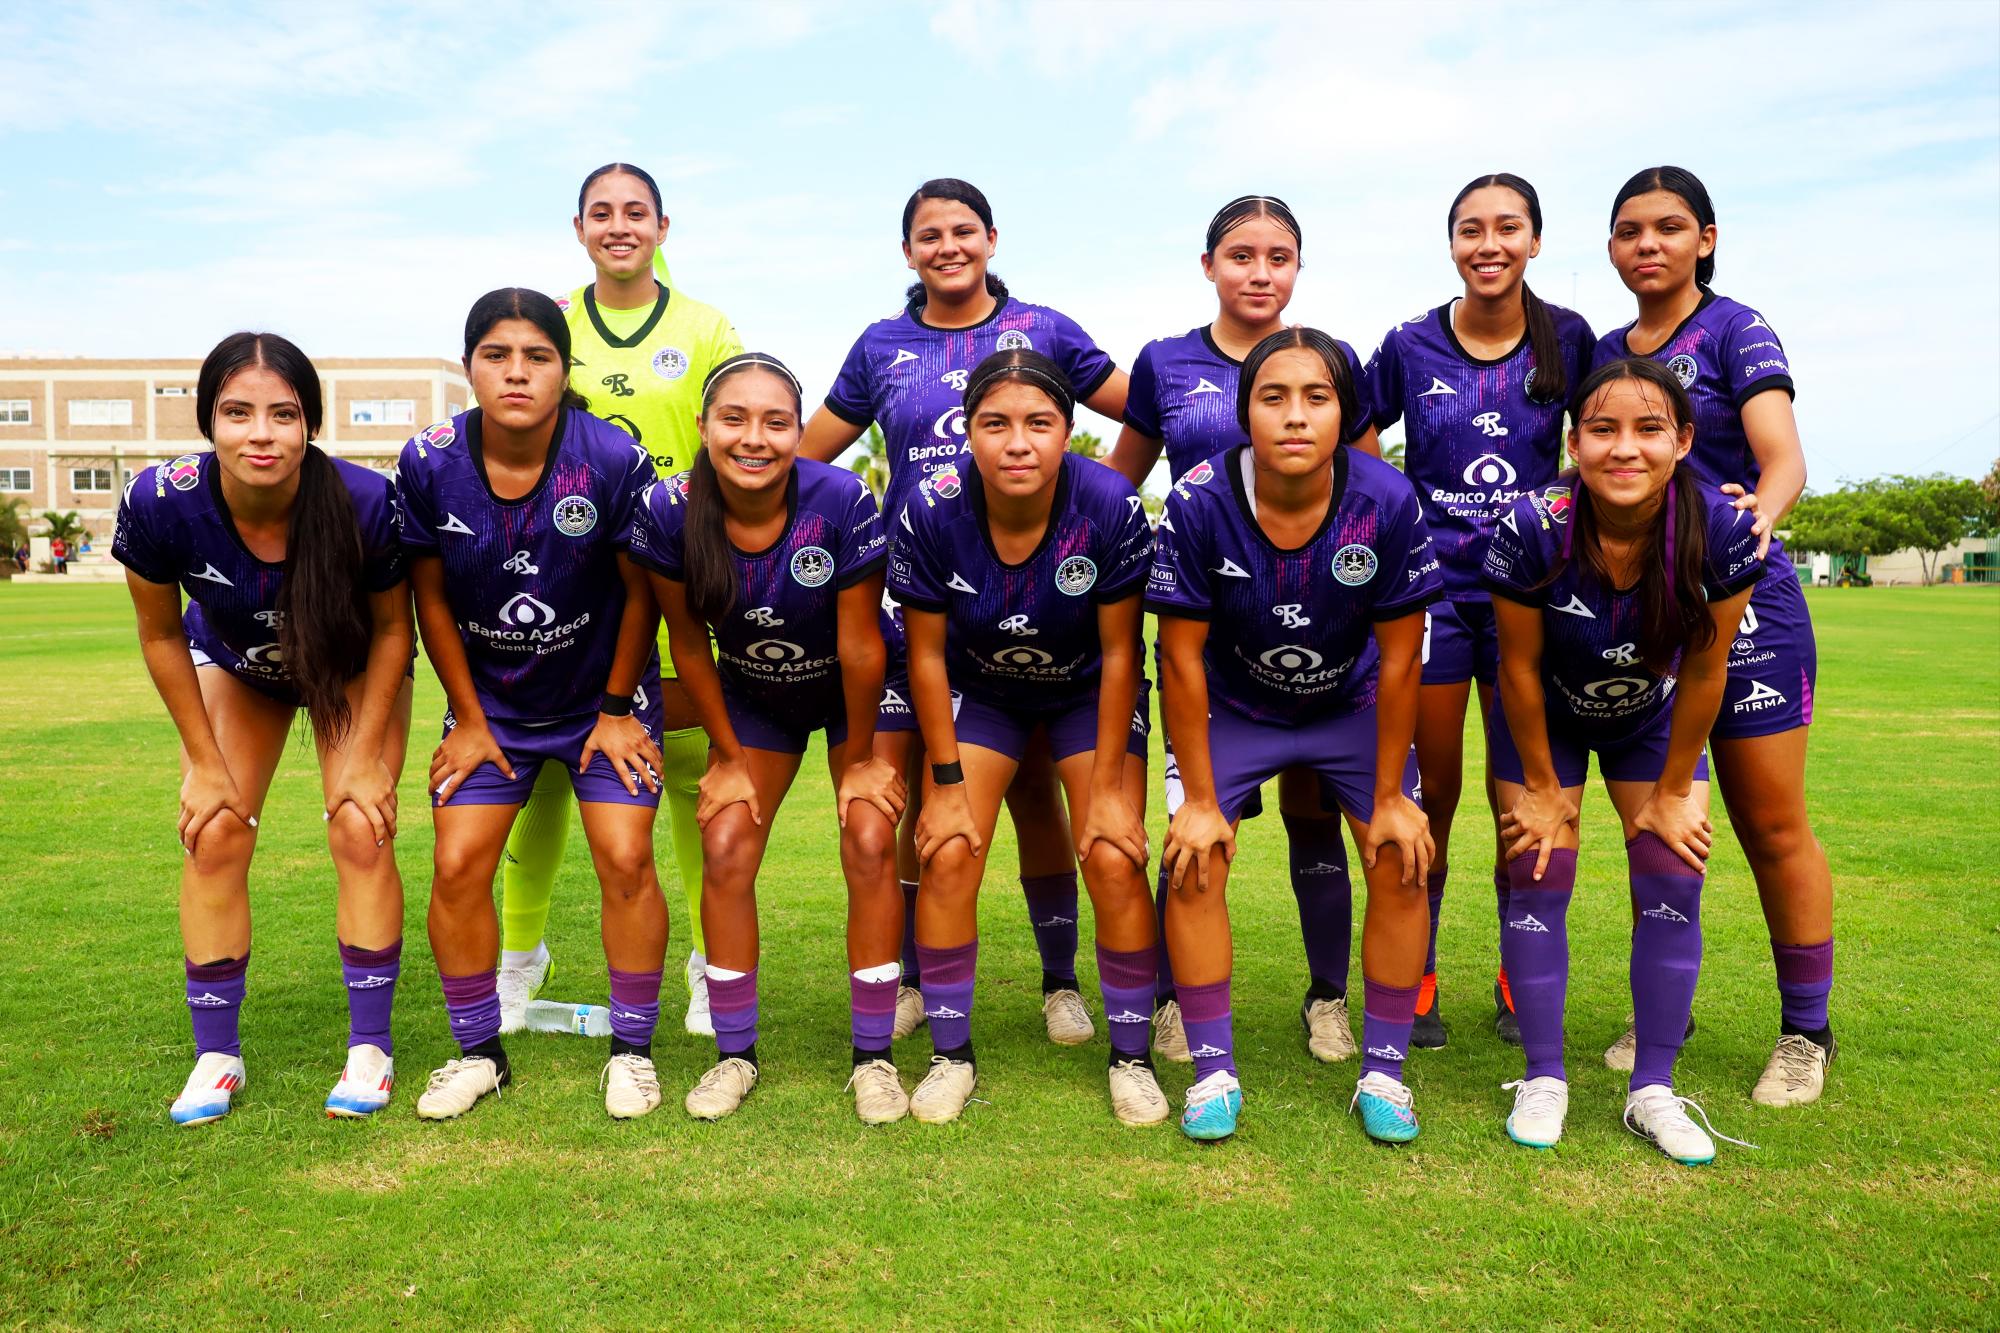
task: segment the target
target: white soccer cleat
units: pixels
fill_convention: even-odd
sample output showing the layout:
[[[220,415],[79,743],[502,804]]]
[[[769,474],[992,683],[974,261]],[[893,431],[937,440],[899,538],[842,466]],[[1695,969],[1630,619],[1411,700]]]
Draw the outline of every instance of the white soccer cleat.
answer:
[[[694,1118],[713,1121],[733,1113],[757,1083],[759,1075],[756,1067],[746,1060],[734,1056],[723,1058],[705,1073],[685,1098],[684,1105],[688,1114]]]
[[[393,1060],[384,1050],[372,1044],[361,1044],[349,1048],[343,1073],[326,1100],[325,1111],[329,1118],[365,1118],[383,1109],[389,1102],[394,1081]]]
[[[221,1118],[230,1112],[233,1094],[246,1084],[245,1067],[241,1057],[209,1051],[199,1057],[181,1092],[172,1105],[170,1115],[174,1123],[186,1126],[205,1124]]]
[[[1606,1067],[1612,1070],[1629,1074],[1634,1070],[1636,1058],[1636,1027],[1634,1022],[1629,1021],[1622,1035],[1604,1052],[1603,1060]]]
[[[1506,1132],[1512,1141],[1532,1148],[1545,1149],[1553,1147],[1561,1139],[1569,1100],[1567,1082],[1551,1075],[1502,1084],[1503,1088],[1516,1090],[1514,1106],[1505,1123]]]
[[[1162,1123],[1169,1114],[1169,1103],[1158,1085],[1155,1071],[1140,1060],[1117,1060],[1109,1068],[1109,1086],[1111,1103],[1115,1118],[1125,1125],[1144,1126]]]
[[[1309,1053],[1317,1060],[1330,1063],[1343,1061],[1357,1054],[1357,1046],[1352,1031],[1346,999],[1342,997],[1333,999],[1314,999],[1307,1002],[1302,1011],[1302,1020],[1307,1031]]]
[[[931,1069],[910,1098],[910,1113],[917,1120],[927,1123],[945,1123],[957,1119],[967,1103],[976,1084],[976,1068],[972,1063],[935,1055],[931,1059]]]
[[[1652,1084],[1633,1090],[1628,1096],[1623,1117],[1625,1126],[1636,1134],[1651,1141],[1669,1158],[1684,1165],[1700,1165],[1712,1162],[1715,1155],[1713,1136],[1749,1149],[1757,1146],[1713,1131],[1704,1111],[1690,1099],[1680,1097],[1664,1085]],[[1706,1129],[1696,1125],[1686,1112],[1689,1108],[1702,1117]]]
[[[901,1085],[895,1065],[885,1059],[875,1059],[855,1066],[847,1085],[854,1095],[856,1113],[862,1123],[872,1125],[888,1124],[903,1119],[909,1112],[910,1100]]]
[[[507,1081],[498,1064],[489,1057],[463,1057],[450,1060],[431,1074],[425,1091],[418,1099],[416,1110],[420,1119],[439,1120],[454,1118],[471,1109],[484,1096],[497,1092]]]
[[[1053,1043],[1066,1046],[1086,1043],[1094,1037],[1095,1031],[1087,1008],[1079,992],[1074,989],[1063,989],[1048,993],[1044,998],[1043,1010],[1048,1038]]]
[[[686,969],[686,975],[690,996],[684,1020],[684,1029],[690,1035],[713,1038],[714,1030],[709,1004],[705,957],[698,953],[690,953]]]
[[[499,966],[496,976],[497,988],[501,1012],[500,1035],[509,1035],[525,1030],[528,1004],[540,993],[552,974],[552,958],[544,948],[537,962],[521,967]]]
[[[1189,1049],[1181,1010],[1176,1000],[1167,1000],[1157,1007],[1153,1016],[1152,1052],[1157,1057],[1174,1063],[1191,1063],[1193,1058]]]
[[[630,1052],[613,1055],[605,1066],[601,1079],[607,1113],[615,1119],[630,1119],[643,1116],[658,1108],[662,1099],[657,1072],[652,1059]]]
[[[898,985],[892,1039],[901,1040],[926,1023],[923,998],[920,989],[905,985]]]
[[[1751,1094],[1753,1102],[1764,1106],[1778,1108],[1808,1104],[1819,1099],[1824,1089],[1826,1073],[1837,1052],[1837,1041],[1824,1048],[1803,1035],[1789,1034],[1781,1037]]]

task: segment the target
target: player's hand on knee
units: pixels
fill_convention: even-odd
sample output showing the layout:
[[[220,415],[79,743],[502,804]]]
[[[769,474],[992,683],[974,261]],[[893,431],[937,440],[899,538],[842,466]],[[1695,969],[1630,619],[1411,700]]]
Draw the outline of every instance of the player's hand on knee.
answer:
[[[1501,813],[1501,833],[1507,844],[1507,860],[1512,860],[1534,849],[1537,857],[1532,878],[1540,882],[1562,830],[1574,827],[1579,817],[1577,806],[1562,789],[1537,789],[1529,786],[1511,809]]]
[[[1100,841],[1107,842],[1143,871],[1149,856],[1145,827],[1122,790],[1092,793],[1084,825],[1076,841],[1079,864],[1087,860],[1094,845]]]
[[[919,862],[926,864],[947,844],[955,838],[964,838],[973,858],[982,854],[983,842],[973,817],[963,782],[933,787],[927,794],[918,819],[915,837]]]
[[[846,766],[841,775],[837,795],[837,813],[840,826],[846,828],[849,804],[856,799],[875,807],[893,825],[899,822],[907,801],[907,785],[894,766],[871,754],[857,762]]]
[[[396,834],[396,799],[394,778],[386,764],[378,756],[370,759],[351,757],[347,760],[326,801],[325,818],[330,822],[343,805],[351,802],[368,821],[378,846]]]
[[[247,827],[256,828],[257,821],[224,764],[218,762],[210,765],[190,767],[181,790],[177,833],[183,848],[191,854],[202,829],[224,809],[234,813]]]
[[[1382,849],[1393,846],[1401,857],[1401,883],[1407,887],[1424,885],[1435,850],[1427,815],[1415,802],[1398,791],[1392,798],[1377,798],[1372,819],[1362,840],[1361,849],[1364,865],[1371,869],[1375,867]]]
[[[1232,862],[1235,850],[1235,832],[1213,802],[1189,799],[1183,802],[1170,821],[1167,843],[1163,852],[1163,864],[1168,868],[1170,888],[1179,891],[1191,882],[1198,892],[1207,892],[1210,885],[1211,854],[1220,850],[1225,863]]]
[[[700,779],[696,812],[697,825],[705,828],[723,809],[740,802],[746,804],[754,824],[761,826],[761,806],[746,762],[742,759],[728,760],[717,757]]]
[[[1712,846],[1713,828],[1706,812],[1691,793],[1672,793],[1655,786],[1635,814],[1632,823],[1634,833],[1651,833],[1662,841],[1696,872],[1703,873]]]

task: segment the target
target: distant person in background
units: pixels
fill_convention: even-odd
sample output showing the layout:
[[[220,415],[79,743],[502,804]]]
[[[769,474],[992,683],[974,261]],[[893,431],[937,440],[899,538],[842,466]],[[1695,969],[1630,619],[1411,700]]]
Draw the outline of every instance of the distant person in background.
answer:
[[[252,939],[248,876],[264,801],[300,707],[307,711],[318,752],[328,844],[339,885],[333,916],[351,1016],[345,1070],[324,1105],[328,1116],[363,1117],[388,1104],[394,1076],[390,1019],[400,964],[404,899],[392,849],[411,704],[412,624],[393,481],[379,473],[329,456],[310,442],[323,420],[319,374],[298,347],[272,334],[237,333],[211,351],[197,376],[196,421],[212,448],[140,472],[120,506],[112,555],[125,566],[146,667],[180,735],[183,778],[180,794],[180,924],[197,1062],[169,1113],[176,1124],[196,1125],[222,1118],[246,1080],[238,1027]],[[296,870],[286,870],[284,889],[303,889]]]
[[[57,537],[52,540],[50,548],[54,574],[67,574],[67,546],[63,538]]]
[[[81,538],[78,552],[79,558],[91,556],[93,550],[91,536],[86,531]]]
[[[20,572],[28,572],[31,558],[30,548],[24,543],[17,548],[14,553],[14,560]]]
[[[703,382],[714,367],[744,349],[724,314],[669,287],[658,249],[669,231],[661,193],[652,175],[632,164],[610,163],[590,173],[580,190],[573,229],[595,266],[595,279],[557,300],[572,334],[569,385],[590,400],[595,414],[628,433],[651,458],[657,477],[668,478],[689,470],[699,446],[697,427]],[[569,783],[550,765],[515,821],[503,863],[502,950],[499,980],[503,1034],[520,1031],[528,1003],[549,980],[551,961],[544,939],[556,873],[564,854],[573,803]],[[692,949],[685,968],[690,997],[683,1026],[693,1035],[712,1035],[704,968],[706,961],[700,914],[701,836],[695,818],[697,787],[707,762],[708,740],[675,673],[661,629],[661,778],[670,847],[686,901]]]

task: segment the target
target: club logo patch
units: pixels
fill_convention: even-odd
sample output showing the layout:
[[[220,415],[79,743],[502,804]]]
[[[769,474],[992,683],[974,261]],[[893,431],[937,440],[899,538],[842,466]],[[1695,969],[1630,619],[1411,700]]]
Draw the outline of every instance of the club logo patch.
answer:
[[[995,342],[995,350],[1002,351],[1021,349],[1033,350],[1032,340],[1024,330],[1010,329],[1000,333]]]
[[[451,421],[447,420],[432,424],[419,433],[417,438],[423,444],[433,448],[443,449],[453,443],[457,437],[455,427]]]
[[[593,529],[597,520],[597,511],[591,500],[581,495],[571,495],[556,501],[553,512],[555,527],[563,534],[572,537],[581,537]]]
[[[652,368],[662,379],[677,380],[686,374],[690,364],[687,354],[678,348],[669,346],[659,350],[652,359]]]
[[[188,454],[163,465],[162,472],[168,483],[177,491],[186,491],[193,488],[199,480],[199,455]]]
[[[1359,586],[1371,581],[1380,565],[1377,557],[1370,547],[1359,543],[1350,543],[1337,551],[1332,560],[1331,571],[1337,580],[1346,586]]]
[[[1096,583],[1097,567],[1089,558],[1082,556],[1073,556],[1066,559],[1059,565],[1055,579],[1059,591],[1066,595],[1077,596],[1089,590]]]
[[[805,546],[795,552],[790,563],[791,576],[803,587],[814,588],[822,586],[832,578],[834,571],[834,561],[829,552],[820,546]]]
[[[1698,367],[1694,357],[1684,353],[1672,357],[1667,364],[1669,369],[1676,377],[1684,388],[1691,388],[1698,374]]]

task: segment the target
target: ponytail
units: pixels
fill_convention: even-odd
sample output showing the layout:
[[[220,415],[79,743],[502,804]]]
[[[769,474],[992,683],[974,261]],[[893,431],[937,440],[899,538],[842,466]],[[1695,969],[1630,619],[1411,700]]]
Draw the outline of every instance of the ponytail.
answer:
[[[365,671],[373,630],[372,614],[364,588],[362,547],[357,517],[349,491],[331,460],[317,445],[306,445],[288,534],[285,570],[276,594],[280,656],[322,743],[337,744],[348,732],[353,722],[346,685]]]
[[[705,447],[696,450],[690,474],[690,492],[686,498],[688,511],[683,534],[685,585],[688,605],[698,619],[712,626],[727,616],[733,609],[740,593],[738,575],[725,524],[725,508],[718,479]]]

